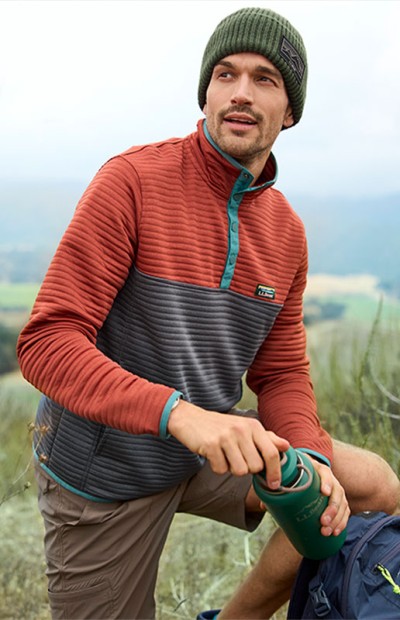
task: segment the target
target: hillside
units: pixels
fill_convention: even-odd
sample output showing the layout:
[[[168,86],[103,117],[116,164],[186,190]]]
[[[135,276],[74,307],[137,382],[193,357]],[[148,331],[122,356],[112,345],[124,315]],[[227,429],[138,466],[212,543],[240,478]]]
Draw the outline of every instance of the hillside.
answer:
[[[288,200],[304,221],[308,236],[311,274],[325,273],[338,275],[359,274],[370,274],[382,281],[400,281],[400,262],[397,257],[400,238],[400,195],[384,196],[364,200],[348,198],[341,196],[320,199],[312,196],[288,196]],[[53,180],[46,182],[27,181],[23,182],[0,181],[0,265],[4,278],[14,280],[24,267],[42,273],[59,239],[72,216],[76,204],[86,185],[83,181],[72,180],[59,182]]]
[[[351,199],[341,196],[322,199],[302,196],[288,197],[292,205],[302,218],[306,226],[309,241],[310,263],[310,273],[324,273],[341,275],[352,274],[373,274],[383,281],[400,279],[400,262],[398,256],[398,251],[400,240],[400,195],[384,195],[364,199]]]
[[[0,248],[17,248],[21,249],[47,247],[53,247],[67,225],[72,215],[77,202],[85,187],[84,182],[74,181],[50,181],[0,181]]]

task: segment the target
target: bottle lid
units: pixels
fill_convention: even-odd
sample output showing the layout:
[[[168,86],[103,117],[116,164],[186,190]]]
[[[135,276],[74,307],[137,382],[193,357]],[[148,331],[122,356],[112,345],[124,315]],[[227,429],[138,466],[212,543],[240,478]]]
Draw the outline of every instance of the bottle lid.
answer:
[[[296,482],[301,474],[301,470],[299,470],[298,465],[298,456],[296,451],[293,447],[289,447],[289,448],[286,452],[282,453],[281,462],[281,472],[282,478],[281,485],[286,487],[291,486]]]

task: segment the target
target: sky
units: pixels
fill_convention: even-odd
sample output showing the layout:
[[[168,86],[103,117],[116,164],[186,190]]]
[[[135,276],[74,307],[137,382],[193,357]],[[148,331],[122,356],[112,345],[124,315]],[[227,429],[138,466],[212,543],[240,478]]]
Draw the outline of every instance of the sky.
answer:
[[[279,188],[292,194],[371,196],[400,192],[400,38],[398,34],[400,19],[400,2],[396,0],[199,0],[26,0],[0,0],[0,180],[39,179],[75,179],[89,182],[104,161],[131,146],[189,134],[203,115],[197,103],[197,86],[202,55],[210,35],[221,19],[243,6],[260,6],[273,9],[290,20],[303,36],[308,53],[309,79],[305,111],[300,124],[279,136],[273,150],[279,165]]]

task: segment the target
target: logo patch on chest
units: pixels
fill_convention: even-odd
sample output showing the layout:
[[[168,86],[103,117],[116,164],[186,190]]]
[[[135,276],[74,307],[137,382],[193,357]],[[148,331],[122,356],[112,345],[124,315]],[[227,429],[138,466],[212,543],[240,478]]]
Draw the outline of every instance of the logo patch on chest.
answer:
[[[274,299],[276,293],[275,288],[266,285],[260,284],[258,284],[255,291],[255,296],[260,297],[271,299]]]

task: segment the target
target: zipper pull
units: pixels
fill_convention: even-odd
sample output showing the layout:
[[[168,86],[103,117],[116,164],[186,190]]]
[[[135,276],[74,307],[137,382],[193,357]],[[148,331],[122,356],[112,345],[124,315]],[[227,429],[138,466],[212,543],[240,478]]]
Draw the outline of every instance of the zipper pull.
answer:
[[[391,575],[388,569],[383,566],[379,564],[378,563],[377,568],[381,573],[384,578],[392,585],[393,589],[393,593],[400,595],[400,585],[396,584]]]

